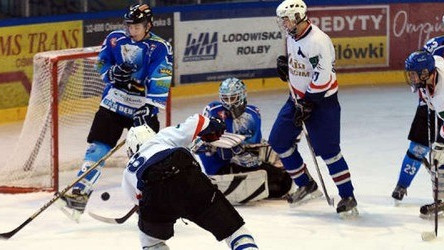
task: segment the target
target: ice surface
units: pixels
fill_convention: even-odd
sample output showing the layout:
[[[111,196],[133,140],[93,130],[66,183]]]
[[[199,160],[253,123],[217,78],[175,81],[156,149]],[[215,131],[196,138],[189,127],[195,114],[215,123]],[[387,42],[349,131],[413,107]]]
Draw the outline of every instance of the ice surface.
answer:
[[[339,94],[342,110],[342,152],[350,167],[361,216],[353,220],[341,220],[324,199],[318,199],[291,210],[284,200],[268,200],[245,206],[237,207],[260,248],[280,250],[289,249],[444,249],[443,234],[444,226],[435,241],[427,242],[421,241],[421,232],[433,231],[433,222],[419,218],[419,206],[432,202],[430,178],[425,170],[420,170],[401,206],[395,207],[390,196],[398,177],[400,165],[408,144],[406,137],[415,111],[417,99],[404,84],[397,86],[341,88]],[[94,220],[86,214],[81,218],[81,223],[77,224],[67,219],[55,206],[51,206],[27,226],[7,241],[0,241],[0,249],[10,250],[85,249],[91,250],[140,249],[136,215],[121,225],[111,225]],[[131,206],[118,188],[122,169],[116,168],[105,168],[87,209],[103,215],[112,216],[122,216]],[[35,193],[31,194],[12,195],[0,194],[0,232],[7,232],[19,225],[51,198],[51,193]],[[167,242],[171,249],[228,249],[224,242],[217,242],[212,235],[190,222],[186,225],[183,221],[178,220],[175,227],[175,236]],[[263,122],[263,134],[266,139],[278,111],[288,95],[285,90],[276,91],[249,93],[249,103],[257,105],[261,110]],[[173,124],[181,121],[192,113],[201,112],[204,106],[217,96],[173,100]],[[5,160],[4,154],[20,130],[20,124],[9,124],[0,126],[0,154]],[[337,190],[330,177],[322,160],[318,159],[329,194],[339,201]],[[316,174],[304,140],[299,147],[314,178]],[[62,173],[62,187],[74,178],[75,172]],[[100,194],[106,191],[112,196],[108,201],[101,201]]]

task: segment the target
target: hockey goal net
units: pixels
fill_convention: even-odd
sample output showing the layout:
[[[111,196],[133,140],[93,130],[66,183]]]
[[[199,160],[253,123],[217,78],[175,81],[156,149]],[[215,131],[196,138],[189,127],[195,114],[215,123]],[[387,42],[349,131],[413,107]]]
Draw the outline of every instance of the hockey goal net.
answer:
[[[70,49],[44,52],[36,54],[33,60],[33,82],[27,112],[20,135],[12,154],[9,155],[7,161],[0,166],[0,192],[7,193],[16,193],[40,191],[57,191],[59,187],[59,172],[80,168],[87,145],[86,139],[95,113],[99,106],[103,89],[105,85],[95,67],[100,47],[86,48]],[[164,115],[159,116],[162,124],[169,125],[170,121],[170,101],[169,101]],[[124,150],[120,150],[114,160],[122,163],[126,161]]]

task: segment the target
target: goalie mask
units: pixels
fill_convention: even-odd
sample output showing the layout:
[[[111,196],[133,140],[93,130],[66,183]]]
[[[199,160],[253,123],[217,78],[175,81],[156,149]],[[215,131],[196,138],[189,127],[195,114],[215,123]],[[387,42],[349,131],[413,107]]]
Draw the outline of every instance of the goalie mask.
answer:
[[[153,18],[152,12],[150,6],[146,4],[137,4],[130,6],[128,12],[124,14],[124,22],[127,27],[127,32],[134,40],[139,41],[146,37],[150,30],[152,26]]]
[[[247,99],[246,88],[245,84],[240,80],[236,78],[226,78],[220,85],[219,90],[219,94],[220,100],[223,106],[230,111],[233,117],[236,118],[242,115],[245,111],[247,103]]]
[[[141,145],[150,139],[156,134],[148,125],[145,124],[140,126],[130,128],[130,129],[127,134],[126,140],[127,150],[127,154],[130,159],[135,153],[139,151]]]
[[[285,31],[289,36],[295,37],[297,33],[297,25],[302,22],[307,20],[306,11],[307,13],[307,7],[304,1],[300,0],[285,0],[277,7],[276,11],[277,21],[279,26],[281,30]]]
[[[427,82],[431,76],[435,71],[435,61],[432,55],[425,51],[415,51],[406,59],[405,64],[405,74],[407,83],[411,86],[413,92],[415,92],[420,88],[426,88]]]

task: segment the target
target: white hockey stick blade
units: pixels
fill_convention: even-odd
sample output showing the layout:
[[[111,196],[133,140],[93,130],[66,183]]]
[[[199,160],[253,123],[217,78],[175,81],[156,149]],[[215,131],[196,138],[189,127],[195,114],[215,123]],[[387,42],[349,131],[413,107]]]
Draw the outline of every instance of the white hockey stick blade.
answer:
[[[431,241],[437,238],[437,237],[434,231],[430,231],[432,232],[423,232],[421,233],[421,237],[423,241]]]
[[[138,210],[138,206],[134,206],[131,210],[122,217],[118,218],[114,218],[106,217],[96,214],[90,211],[88,211],[88,214],[93,218],[97,220],[105,223],[114,224],[122,224],[125,222]]]

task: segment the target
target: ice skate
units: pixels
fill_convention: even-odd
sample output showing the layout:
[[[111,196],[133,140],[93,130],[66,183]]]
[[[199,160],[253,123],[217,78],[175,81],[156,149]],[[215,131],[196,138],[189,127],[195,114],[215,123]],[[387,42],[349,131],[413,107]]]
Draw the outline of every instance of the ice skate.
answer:
[[[404,195],[407,195],[407,189],[401,186],[397,185],[392,193],[392,198],[394,199],[395,205],[395,206],[399,205],[399,202],[403,200]]]
[[[424,219],[434,219],[435,209],[435,203],[430,203],[432,204],[428,204],[421,206],[420,211],[420,217]],[[438,200],[438,218],[443,218],[444,216],[444,202],[443,202],[440,200]]]
[[[321,193],[318,189],[317,183],[313,180],[311,180],[307,185],[299,187],[295,192],[287,195],[287,200],[291,207],[295,207],[300,205],[308,201],[322,196],[322,191]]]
[[[359,215],[359,213],[357,209],[357,202],[354,196],[350,196],[348,197],[342,198],[339,202],[336,209],[337,213],[339,214],[341,218],[344,218],[355,217]]]
[[[64,214],[68,216],[71,219],[78,223],[79,223],[80,217],[83,213],[84,212],[91,193],[89,195],[87,194],[83,194],[80,189],[73,189],[71,193],[64,194],[64,195],[60,197],[58,204],[58,206]]]

